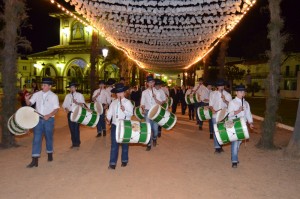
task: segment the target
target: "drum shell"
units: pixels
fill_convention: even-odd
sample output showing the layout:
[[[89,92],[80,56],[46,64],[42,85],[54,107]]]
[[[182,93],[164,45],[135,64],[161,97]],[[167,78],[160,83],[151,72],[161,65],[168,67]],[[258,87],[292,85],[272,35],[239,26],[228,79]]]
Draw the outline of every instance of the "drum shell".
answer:
[[[198,117],[200,121],[203,121],[208,120],[212,118],[212,112],[209,108],[199,107],[198,106],[197,111]]]
[[[142,113],[142,108],[140,107],[135,107],[134,110],[134,114],[137,119],[140,120],[144,119],[144,115]]]
[[[226,144],[233,141],[249,139],[249,134],[247,126],[245,121],[243,117],[239,118],[237,118],[232,120],[234,124],[234,126],[230,128],[229,128],[225,126],[225,122],[221,122],[216,124],[214,124],[214,128],[215,134],[217,140],[220,145]]]
[[[72,112],[70,116],[70,120],[73,122],[76,122],[86,126],[95,127],[97,124],[100,118],[99,114],[97,112],[93,111],[92,112],[80,106],[75,106],[74,108],[73,106]]]
[[[38,124],[39,120],[39,116],[32,107],[26,106],[24,107],[22,107],[16,111],[16,113],[9,118],[7,125],[10,132],[16,135],[21,135],[27,133],[29,129],[33,128]]]
[[[173,128],[177,121],[177,116],[174,114],[165,109],[159,105],[157,104],[150,109],[148,113],[148,118],[153,121],[157,123],[158,123],[158,125],[166,129],[167,130],[171,130],[169,129]]]
[[[193,93],[195,94],[190,94],[185,96],[185,100],[187,105],[188,105],[200,102],[201,101],[198,95],[199,94]]]
[[[118,124],[116,127],[116,142],[119,143],[135,143],[148,144],[150,140],[151,136],[151,128],[150,123],[136,121],[128,120],[119,120]]]

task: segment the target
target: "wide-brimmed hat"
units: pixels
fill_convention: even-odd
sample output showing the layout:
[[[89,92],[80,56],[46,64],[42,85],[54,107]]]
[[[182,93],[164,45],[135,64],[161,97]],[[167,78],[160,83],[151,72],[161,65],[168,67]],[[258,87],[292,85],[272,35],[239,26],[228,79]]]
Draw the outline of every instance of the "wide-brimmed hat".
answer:
[[[103,84],[105,84],[105,81],[103,80],[99,80],[98,85]]]
[[[215,83],[216,86],[225,86],[226,85],[226,81],[223,79],[218,79]]]
[[[51,85],[53,84],[53,82],[52,78],[48,77],[44,77],[46,78],[42,78],[42,84],[46,84]]]
[[[111,93],[118,93],[123,92],[129,89],[129,87],[124,85],[123,83],[118,83],[116,84],[115,85],[115,89],[114,87],[111,91]]]
[[[153,77],[154,76],[147,76],[146,79],[147,82],[154,81],[155,81]]]
[[[213,82],[209,80],[205,81],[204,83],[206,86],[211,85],[213,85]]]
[[[112,85],[116,83],[116,80],[115,80],[111,78],[109,78],[106,83],[108,85]]]
[[[163,83],[161,80],[156,78],[155,80],[154,78],[155,84],[156,85],[162,85]]]
[[[73,86],[77,87],[79,84],[76,82],[69,82],[69,85],[65,88],[69,88]]]
[[[236,86],[235,87],[235,91],[246,91],[246,89],[245,85],[241,84]]]

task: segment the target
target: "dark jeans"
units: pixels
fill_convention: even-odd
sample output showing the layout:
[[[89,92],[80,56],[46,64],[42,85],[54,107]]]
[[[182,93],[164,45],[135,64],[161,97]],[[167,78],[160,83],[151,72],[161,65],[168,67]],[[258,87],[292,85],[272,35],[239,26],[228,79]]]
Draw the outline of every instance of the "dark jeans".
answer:
[[[178,103],[178,101],[176,101],[173,99],[174,100],[172,106],[172,113],[175,114],[176,112],[177,107]]]
[[[183,100],[181,102],[181,107],[182,115],[185,115],[186,110],[187,106],[186,102]]]
[[[189,119],[193,119],[194,121],[194,106],[195,105],[192,104],[188,105],[188,109]]]
[[[69,112],[67,116],[68,120],[68,124],[70,131],[71,136],[72,146],[79,146],[81,144],[80,137],[80,124],[75,122],[72,122],[70,119],[71,112]]]
[[[116,141],[116,125],[112,124],[111,127],[111,145],[110,158],[109,165],[116,165],[118,157],[119,145]],[[122,146],[122,150],[121,161],[125,163],[127,163],[129,158],[128,159],[128,155],[129,145],[127,144],[121,144]]]
[[[97,124],[97,133],[102,133],[102,131],[106,131],[105,115],[105,109],[103,109],[103,114],[101,114],[99,120]]]

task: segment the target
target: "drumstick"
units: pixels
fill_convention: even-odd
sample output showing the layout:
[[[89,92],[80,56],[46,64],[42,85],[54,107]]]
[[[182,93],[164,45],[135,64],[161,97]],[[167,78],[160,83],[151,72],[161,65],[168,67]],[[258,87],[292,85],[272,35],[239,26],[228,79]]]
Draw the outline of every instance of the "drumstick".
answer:
[[[152,95],[154,97],[153,87],[151,85]]]
[[[39,116],[43,117],[45,116],[35,110],[33,111],[39,115]]]

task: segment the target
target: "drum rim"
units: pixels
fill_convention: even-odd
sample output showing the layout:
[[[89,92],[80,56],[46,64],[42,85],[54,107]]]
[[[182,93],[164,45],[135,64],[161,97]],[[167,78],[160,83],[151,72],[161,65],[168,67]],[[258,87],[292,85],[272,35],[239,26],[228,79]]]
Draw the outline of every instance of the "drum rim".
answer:
[[[23,107],[22,107],[16,111],[16,112],[13,116],[15,121],[18,125],[19,126],[24,129],[29,129],[33,128],[38,124],[39,120],[39,116],[35,111],[35,109],[29,106],[25,106]],[[34,123],[32,122],[30,126],[28,125],[29,126],[24,126],[24,124],[21,124],[19,123],[23,121],[19,121],[21,115],[18,114],[22,114],[23,110],[24,111],[28,113],[32,113],[31,117],[30,115],[30,120],[36,121]],[[28,122],[25,123],[28,124]]]
[[[10,125],[10,121],[13,119],[14,115],[12,115],[9,119],[7,125],[8,129],[12,134],[17,135],[23,135],[27,133],[26,130],[28,129],[23,129],[25,130],[19,133],[17,133],[11,129]]]

